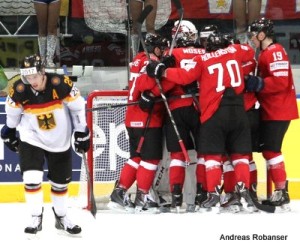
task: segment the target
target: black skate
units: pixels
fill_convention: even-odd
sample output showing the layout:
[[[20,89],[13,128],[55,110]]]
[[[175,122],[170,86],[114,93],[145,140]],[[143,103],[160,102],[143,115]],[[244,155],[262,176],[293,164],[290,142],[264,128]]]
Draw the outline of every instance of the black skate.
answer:
[[[65,231],[69,234],[75,235],[81,233],[81,227],[72,223],[67,217],[68,216],[58,216],[55,211],[54,208],[55,207],[52,207],[53,213],[54,211],[55,219],[55,228],[59,230],[63,230]]]
[[[135,213],[159,213],[158,204],[154,201],[150,195],[138,189],[137,188],[136,196],[134,204],[135,204]]]
[[[199,211],[201,212],[204,211],[211,211],[213,207],[216,207],[220,202],[220,195],[222,191],[222,190],[221,186],[216,186],[215,191],[216,192],[208,192],[207,197],[207,199],[201,203]]]
[[[201,183],[197,183],[197,189],[195,198],[195,202],[196,210],[200,207],[202,203],[206,200],[208,196],[207,195],[207,191],[203,190],[203,187]]]
[[[247,203],[247,207],[246,209],[250,212],[258,211],[258,209],[256,208],[252,198],[250,194],[249,189],[248,190],[245,186],[245,183],[241,182],[238,182],[236,185],[236,192],[239,193],[240,197],[242,197],[245,201]]]
[[[24,231],[26,234],[30,234],[34,235],[38,233],[37,232],[41,231],[42,229],[43,211],[44,209],[43,207],[42,212],[40,215],[36,216],[33,215],[31,221],[31,223],[27,226],[29,227],[26,227]]]
[[[290,198],[288,192],[288,181],[286,181],[285,189],[279,189],[274,191],[270,199],[269,203],[271,206],[280,207],[285,213],[285,211],[289,211],[291,210],[289,205],[290,201]]]
[[[127,195],[126,192],[127,190],[123,188],[116,186],[110,196],[110,201],[107,206],[109,209],[118,211],[127,212],[133,212],[135,207],[130,198],[130,195]]]
[[[223,199],[221,206],[220,212],[227,213],[225,212],[235,213],[240,212],[242,208],[242,205],[240,201],[240,197],[237,192],[232,192],[230,193],[226,193],[224,198]]]
[[[171,208],[176,208],[176,212],[179,213],[180,211],[181,205],[182,207],[183,198],[182,189],[180,184],[174,184],[173,187],[172,195],[172,199]]]

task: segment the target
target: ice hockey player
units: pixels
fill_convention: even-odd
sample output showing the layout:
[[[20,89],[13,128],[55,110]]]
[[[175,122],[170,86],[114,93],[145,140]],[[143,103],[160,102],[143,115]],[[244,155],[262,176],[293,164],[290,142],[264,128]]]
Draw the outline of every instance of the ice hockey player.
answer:
[[[255,47],[261,49],[258,59],[258,76],[247,76],[248,81],[251,85],[250,91],[257,92],[257,97],[261,107],[261,142],[262,154],[267,164],[268,173],[275,187],[275,190],[268,203],[274,206],[279,206],[289,211],[289,205],[290,199],[288,193],[288,184],[284,159],[281,150],[284,137],[289,127],[291,120],[299,118],[298,110],[297,106],[295,88],[291,69],[291,65],[287,54],[284,48],[280,44],[276,42],[273,22],[267,18],[262,18],[253,22],[249,27],[249,36]],[[259,82],[265,82],[264,88],[258,93]]]
[[[248,157],[251,150],[251,140],[249,122],[244,107],[244,103],[242,93],[245,87],[242,69],[242,62],[250,60],[254,58],[254,51],[250,46],[244,45],[232,45],[226,40],[222,34],[213,34],[208,37],[206,51],[205,55],[199,55],[194,58],[194,67],[186,69],[178,68],[171,68],[165,69],[164,63],[152,62],[152,67],[147,68],[148,76],[160,79],[164,79],[175,82],[179,84],[188,84],[196,80],[200,83],[199,92],[200,113],[201,129],[198,138],[198,152],[203,153],[205,162],[208,197],[200,206],[204,208],[209,208],[217,206],[220,200],[222,171],[221,169],[222,155],[227,151],[233,164],[237,182],[236,186],[237,190],[240,194],[247,202],[253,203],[249,193],[249,162]],[[255,89],[259,92],[263,87],[263,83]]]
[[[130,157],[122,169],[119,180],[110,196],[109,208],[115,210],[132,212],[133,209],[135,213],[146,212],[158,212],[157,204],[153,200],[148,193],[152,185],[159,162],[162,158],[162,128],[164,116],[164,108],[163,103],[155,103],[155,97],[160,97],[159,91],[153,78],[149,78],[145,73],[146,66],[149,62],[149,60],[153,60],[157,61],[162,56],[163,52],[169,45],[168,40],[159,35],[147,34],[145,41],[147,52],[139,52],[130,65],[130,77],[128,102],[134,102],[139,101],[139,104],[127,107],[125,118],[125,123],[129,137],[130,153]],[[137,190],[135,200],[133,205],[126,195],[127,190],[132,186],[135,181],[137,182]],[[143,146],[139,146],[143,138]]]
[[[89,130],[87,127],[85,113],[85,102],[79,91],[67,76],[60,75],[52,73],[46,73],[43,65],[40,56],[36,55],[25,57],[20,68],[20,78],[16,79],[12,87],[10,88],[5,107],[7,116],[6,122],[1,131],[1,137],[7,147],[14,152],[18,152],[19,156],[20,165],[25,191],[25,197],[31,216],[30,222],[25,229],[26,234],[33,235],[42,230],[43,210],[43,193],[42,186],[44,171],[45,159],[47,163],[48,172],[46,175],[51,186],[51,196],[53,204],[53,210],[55,218],[55,227],[68,233],[73,235],[81,233],[81,227],[75,224],[68,218],[67,207],[68,185],[71,181],[72,175],[72,150],[71,146],[72,124],[74,128],[75,150],[80,153],[88,151],[90,143],[89,136]]]

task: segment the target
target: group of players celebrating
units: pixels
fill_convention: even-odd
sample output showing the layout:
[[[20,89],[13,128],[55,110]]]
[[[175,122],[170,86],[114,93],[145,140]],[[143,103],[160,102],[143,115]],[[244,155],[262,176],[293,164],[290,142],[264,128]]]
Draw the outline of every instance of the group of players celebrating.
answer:
[[[223,211],[238,212],[244,209],[251,212],[257,211],[257,172],[252,152],[260,152],[266,161],[269,176],[274,186],[274,192],[263,204],[280,208],[285,211],[289,211],[288,183],[283,155],[281,151],[283,139],[291,121],[299,117],[291,68],[287,53],[281,45],[276,42],[273,23],[270,19],[261,18],[250,25],[248,33],[250,44],[241,44],[230,35],[220,33],[215,25],[206,26],[202,29],[199,36],[196,27],[188,20],[176,21],[172,30],[172,36],[176,46],[169,48],[167,40],[159,35],[147,34],[144,45],[144,51],[139,53],[130,64],[130,77],[128,102],[140,101],[138,105],[127,107],[125,122],[129,137],[130,157],[122,169],[120,176],[110,197],[108,208],[121,211],[131,211],[136,213],[147,212],[160,213],[163,208],[159,207],[161,202],[155,202],[149,193],[153,183],[157,169],[163,157],[163,139],[170,155],[169,174],[169,187],[172,197],[169,209],[180,211],[183,203],[183,188],[189,161],[188,150],[195,150],[197,154],[196,171],[196,193],[194,203],[186,211],[207,211],[219,206]],[[126,191],[136,182],[137,189],[134,203],[128,196]],[[254,48],[258,48],[260,53],[256,61]]]

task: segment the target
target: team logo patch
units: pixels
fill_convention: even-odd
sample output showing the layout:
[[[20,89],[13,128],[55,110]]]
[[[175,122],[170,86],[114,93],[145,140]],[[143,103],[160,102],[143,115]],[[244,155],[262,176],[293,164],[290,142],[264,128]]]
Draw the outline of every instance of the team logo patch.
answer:
[[[47,114],[42,114],[37,116],[38,123],[41,130],[50,130],[56,127],[56,124],[53,113],[49,113]]]
[[[55,86],[60,84],[61,82],[60,78],[56,76],[54,77],[52,77],[51,82],[54,86],[55,84]]]
[[[23,83],[19,83],[16,87],[16,91],[19,93],[20,93],[24,92],[25,88],[25,85]]]

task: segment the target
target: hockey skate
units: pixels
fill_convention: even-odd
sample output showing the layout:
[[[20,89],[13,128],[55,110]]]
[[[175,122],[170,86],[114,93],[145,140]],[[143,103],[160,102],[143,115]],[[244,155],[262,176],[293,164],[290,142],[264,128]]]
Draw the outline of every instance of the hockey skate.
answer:
[[[55,228],[59,230],[63,230],[67,232],[67,233],[72,235],[76,235],[81,233],[81,227],[72,223],[68,218],[67,216],[58,216],[55,211],[54,208],[55,207],[52,207],[53,213],[54,211],[55,219]]]
[[[135,213],[139,214],[140,213],[150,213],[155,214],[159,213],[158,205],[153,199],[150,194],[145,193],[142,191],[138,189],[137,188],[136,196],[134,204],[135,204]]]
[[[242,205],[240,201],[240,197],[236,192],[232,192],[230,193],[226,193],[225,196],[222,201],[220,209],[220,213],[237,213],[241,211],[242,209]]]
[[[201,183],[197,183],[197,189],[195,199],[195,211],[198,211],[202,203],[206,200],[208,196],[207,195],[207,191],[203,190],[203,187]]]
[[[286,212],[291,211],[290,204],[289,206],[290,200],[288,192],[288,181],[286,181],[285,189],[278,189],[274,191],[268,203],[270,205],[278,207],[277,213],[280,207],[280,212]]]
[[[130,196],[129,197],[126,193],[126,189],[116,186],[112,193],[110,197],[110,201],[107,206],[110,210],[114,210],[122,212],[126,212],[133,213],[134,211],[134,205],[131,201]]]
[[[216,186],[215,188],[215,192],[208,192],[207,197],[207,199],[201,203],[199,210],[200,212],[204,212],[211,211],[218,212],[220,211],[216,209],[217,206],[220,202],[220,195],[222,191],[222,190],[221,186]]]
[[[43,211],[45,209],[43,209],[41,214],[36,216],[31,216],[31,223],[25,228],[24,232],[29,235],[36,235],[37,233],[38,232],[42,230]]]
[[[174,184],[173,187],[172,195],[172,199],[171,208],[175,209],[175,210],[178,214],[180,211],[180,209],[182,205],[183,200],[183,196],[181,186],[180,184]]]
[[[245,183],[241,182],[238,182],[236,185],[236,192],[244,199],[247,204],[247,205],[246,209],[250,212],[258,211],[258,210],[255,206],[255,204],[254,204],[249,191],[245,186]]]

